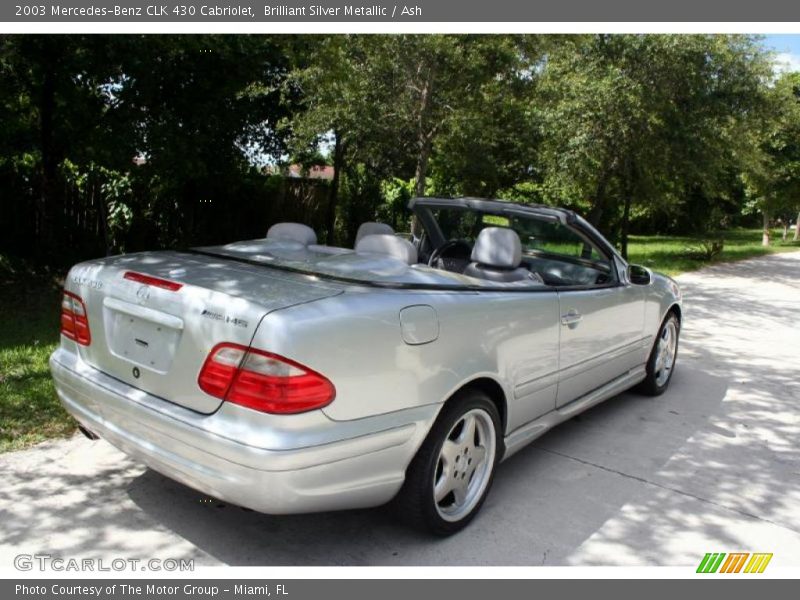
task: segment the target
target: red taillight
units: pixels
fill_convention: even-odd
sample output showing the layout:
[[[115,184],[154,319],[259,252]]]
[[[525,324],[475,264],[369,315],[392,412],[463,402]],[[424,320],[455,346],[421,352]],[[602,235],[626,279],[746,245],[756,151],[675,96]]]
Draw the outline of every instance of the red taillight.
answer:
[[[64,291],[62,297],[61,320],[61,333],[68,338],[75,341],[81,345],[88,346],[91,342],[91,337],[86,309],[85,305],[80,297],[71,292]]]
[[[174,292],[180,290],[183,286],[183,284],[135,272],[124,272],[123,278],[129,280],[149,285]]]
[[[327,378],[295,362],[275,354],[230,343],[222,343],[212,349],[198,377],[198,384],[203,391],[213,396],[263,412],[283,414],[298,413],[321,408],[331,403],[335,396],[335,388]]]

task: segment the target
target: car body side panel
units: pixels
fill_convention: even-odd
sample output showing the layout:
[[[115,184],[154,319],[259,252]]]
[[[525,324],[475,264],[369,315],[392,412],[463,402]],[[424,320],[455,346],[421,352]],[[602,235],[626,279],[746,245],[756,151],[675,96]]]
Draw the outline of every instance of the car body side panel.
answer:
[[[399,410],[419,405],[443,402],[465,383],[481,377],[491,378],[501,386],[508,401],[507,431],[554,409],[558,366],[558,300],[556,292],[548,290],[536,293],[418,292],[351,288],[340,296],[272,312],[264,318],[253,340],[253,346],[275,352],[306,365],[330,378],[336,388],[336,400],[322,410],[332,419],[343,421]],[[400,320],[401,309],[418,305],[432,306],[438,318],[438,337],[429,343],[411,344],[404,341]]]
[[[560,369],[557,406],[563,406],[646,361],[644,323],[644,294],[641,286],[622,285],[607,288],[559,292],[561,317],[574,314],[580,316],[580,321],[567,325],[561,324]]]
[[[675,281],[668,277],[659,273],[653,273],[651,283],[646,286],[642,286],[645,302],[645,330],[647,337],[646,344],[649,352],[659,328],[667,313],[671,308],[677,306],[680,310],[682,306],[682,298],[680,289]]]

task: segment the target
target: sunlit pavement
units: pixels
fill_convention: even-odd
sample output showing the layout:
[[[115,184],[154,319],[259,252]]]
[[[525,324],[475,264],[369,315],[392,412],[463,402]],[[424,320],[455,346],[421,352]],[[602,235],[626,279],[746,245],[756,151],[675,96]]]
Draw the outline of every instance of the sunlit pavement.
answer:
[[[467,530],[447,540],[433,539],[398,526],[386,509],[272,518],[218,502],[135,464],[103,441],[92,442],[80,436],[0,457],[0,567],[11,567],[14,555],[42,553],[69,558],[193,558],[196,565],[453,565],[476,564],[524,565],[697,565],[706,552],[772,552],[772,565],[800,565],[800,251],[718,266],[679,277],[685,295],[684,324],[678,366],[668,393],[657,399],[626,393],[562,425],[502,465],[483,511]]]

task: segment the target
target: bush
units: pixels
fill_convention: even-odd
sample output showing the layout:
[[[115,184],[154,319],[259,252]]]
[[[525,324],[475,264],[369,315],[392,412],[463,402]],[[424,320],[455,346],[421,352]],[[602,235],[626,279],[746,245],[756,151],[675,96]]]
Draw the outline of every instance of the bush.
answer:
[[[686,250],[690,257],[701,260],[710,261],[720,256],[724,249],[724,239],[720,237],[708,238],[701,239],[694,243],[687,246]]]

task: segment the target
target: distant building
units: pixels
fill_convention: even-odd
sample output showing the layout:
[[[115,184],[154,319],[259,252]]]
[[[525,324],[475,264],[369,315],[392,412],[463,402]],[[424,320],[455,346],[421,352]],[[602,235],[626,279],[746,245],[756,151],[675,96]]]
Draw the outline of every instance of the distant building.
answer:
[[[282,167],[275,165],[268,165],[262,170],[266,175],[283,175],[287,177],[300,179],[301,178],[311,179],[332,180],[334,176],[334,167],[326,165],[316,165],[306,168],[299,164],[293,164],[286,167]]]
[[[305,170],[302,165],[296,164],[288,166],[288,176],[295,178],[321,179],[325,180],[329,180],[333,179],[334,173],[334,169],[332,166],[324,165],[316,165],[312,166]]]

